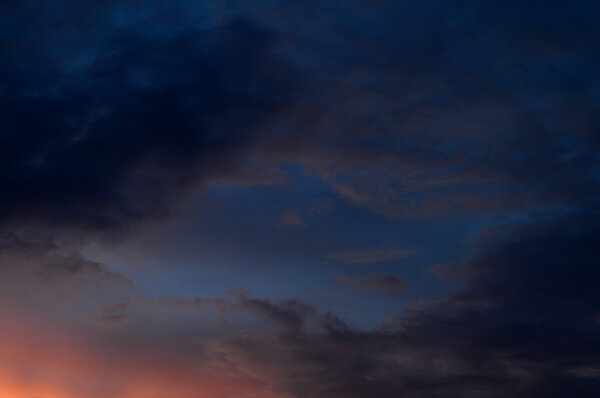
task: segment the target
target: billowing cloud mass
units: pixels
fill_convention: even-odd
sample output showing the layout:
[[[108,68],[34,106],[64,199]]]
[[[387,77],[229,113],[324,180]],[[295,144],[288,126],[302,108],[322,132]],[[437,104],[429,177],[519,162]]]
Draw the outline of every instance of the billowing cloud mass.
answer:
[[[600,44],[600,5],[594,1],[365,1],[220,1],[46,0],[42,1],[0,1],[0,327],[0,397],[14,398],[510,398],[597,397],[600,390],[600,109]]]
[[[191,29],[164,37],[151,37],[132,30],[109,32],[85,58],[39,68],[39,52],[63,51],[62,47],[54,48],[33,48],[26,60],[18,56],[24,42],[35,37],[10,38],[9,54],[2,66],[3,81],[2,114],[2,181],[5,193],[2,198],[2,218],[7,221],[26,218],[64,224],[68,222],[98,228],[124,225],[168,212],[182,190],[209,178],[227,178],[238,172],[243,161],[237,152],[251,140],[252,133],[275,113],[282,112],[289,103],[294,84],[283,62],[270,52],[270,33],[241,20],[207,31]],[[247,176],[248,183],[252,183],[252,176]]]

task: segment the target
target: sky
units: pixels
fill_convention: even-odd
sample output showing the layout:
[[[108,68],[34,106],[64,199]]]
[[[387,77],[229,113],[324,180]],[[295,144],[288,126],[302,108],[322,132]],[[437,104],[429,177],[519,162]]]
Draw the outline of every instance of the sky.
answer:
[[[213,0],[0,0],[0,398],[592,398],[600,391],[600,44],[600,4],[596,1],[437,0],[259,1]]]

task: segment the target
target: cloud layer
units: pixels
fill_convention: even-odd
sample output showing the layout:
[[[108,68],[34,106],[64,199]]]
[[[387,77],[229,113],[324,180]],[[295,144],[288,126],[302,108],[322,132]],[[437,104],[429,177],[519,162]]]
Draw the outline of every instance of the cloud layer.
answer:
[[[256,309],[271,324],[258,335],[233,338],[226,343],[229,351],[249,367],[258,369],[292,397],[445,397],[562,397],[572,394],[582,397],[593,397],[600,386],[598,375],[600,323],[598,318],[600,273],[597,264],[600,253],[595,241],[598,234],[597,223],[591,223],[574,215],[548,225],[541,225],[466,262],[467,285],[463,290],[443,301],[426,303],[398,314],[374,330],[361,330],[348,325],[332,313],[317,314],[296,303],[275,305],[250,301],[243,306]]]
[[[595,1],[363,1],[333,2],[237,1],[94,1],[0,2],[0,283],[0,395],[47,398],[398,398],[528,398],[595,397],[600,389],[600,179],[599,65],[600,7]],[[135,266],[119,255],[133,252],[153,264]],[[378,323],[371,321],[383,311],[389,314]]]

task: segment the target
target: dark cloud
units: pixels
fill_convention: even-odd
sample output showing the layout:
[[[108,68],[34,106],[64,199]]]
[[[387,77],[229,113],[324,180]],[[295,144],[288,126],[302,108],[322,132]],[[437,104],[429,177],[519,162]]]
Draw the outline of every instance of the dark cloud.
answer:
[[[123,274],[113,271],[105,264],[90,260],[82,256],[80,242],[76,241],[54,241],[46,236],[22,236],[15,234],[0,235],[0,271],[17,271],[21,269],[30,271],[38,280],[52,284],[60,284],[73,282],[76,278],[90,278],[91,284],[100,287],[105,284],[127,288],[134,288],[133,282]]]
[[[291,209],[284,211],[280,216],[277,225],[281,227],[292,227],[307,226],[302,216],[302,213],[300,209]]]
[[[280,183],[282,172],[249,163],[244,153],[256,135],[268,122],[291,106],[298,77],[293,68],[273,52],[274,33],[258,27],[245,19],[236,19],[219,26],[203,28],[177,22],[176,9],[167,8],[162,11],[175,19],[157,24],[148,23],[160,13],[151,2],[142,7],[136,3],[105,1],[89,7],[66,0],[55,5],[50,3],[12,5],[2,17],[0,45],[5,55],[0,65],[0,196],[0,233],[10,237],[22,229],[39,232],[34,243],[21,236],[27,261],[20,261],[21,266],[38,261],[39,275],[48,280],[61,279],[84,273],[96,274],[102,281],[121,282],[131,287],[132,282],[103,265],[86,259],[78,251],[104,233],[102,239],[122,241],[139,223],[161,220],[182,208],[193,192],[209,180],[250,185]],[[15,263],[14,250],[0,246],[4,263]],[[78,242],[64,249],[65,241]]]
[[[249,18],[204,29],[194,28],[193,12],[186,20],[181,3],[167,8],[151,1],[143,7],[135,2],[100,2],[92,7],[65,1],[54,4],[12,6],[4,21],[2,76],[0,182],[5,193],[0,201],[2,220],[42,219],[93,226],[120,226],[165,215],[193,188],[208,180],[228,180],[237,184],[282,183],[284,164],[301,164],[329,183],[336,193],[358,205],[389,216],[427,216],[478,211],[535,210],[569,206],[583,198],[596,199],[598,165],[593,68],[599,53],[593,41],[580,39],[597,34],[596,3],[528,5],[510,1],[484,5],[466,0],[447,5],[435,1],[363,3],[339,7],[314,2],[278,10],[296,23],[283,26],[237,3]],[[318,12],[331,17],[331,24],[312,23],[313,30],[295,29],[305,16]],[[302,216],[289,212],[281,224],[301,225]],[[253,20],[271,27],[271,31],[258,27]],[[28,28],[17,34],[16,23]]]
[[[438,1],[262,2],[226,2],[220,15],[194,17],[205,12],[188,3],[101,1],[90,3],[67,0],[50,2],[0,2],[0,83],[0,265],[10,301],[37,301],[23,281],[13,276],[21,272],[49,286],[63,286],[85,278],[85,288],[107,285],[134,289],[133,281],[106,265],[81,254],[99,230],[119,241],[120,234],[145,221],[160,220],[178,211],[195,190],[209,183],[288,185],[300,191],[314,182],[328,195],[392,218],[470,215],[473,229],[500,213],[508,219],[510,237],[499,234],[469,258],[430,268],[437,276],[460,278],[461,291],[395,314],[377,328],[361,329],[300,299],[275,301],[249,297],[245,291],[233,291],[224,298],[191,299],[174,295],[140,294],[126,304],[101,307],[96,322],[115,327],[134,317],[134,306],[198,314],[209,307],[230,323],[239,314],[256,314],[264,323],[245,327],[220,339],[227,366],[259,376],[293,398],[422,398],[595,397],[600,389],[600,251],[600,201],[599,44],[598,1]],[[139,345],[149,357],[195,364],[192,357],[205,355],[209,344],[189,350],[192,332],[172,334],[189,338],[171,341],[158,329]],[[392,294],[404,293],[409,286],[389,268],[359,278],[338,274],[335,278],[355,289]],[[335,251],[328,259],[350,264],[379,264],[407,256],[406,250]],[[312,206],[277,206],[282,226],[299,226],[328,209]],[[254,242],[261,240],[260,228],[251,227]],[[332,252],[320,246],[305,251]],[[472,221],[475,212],[487,220]]]
[[[596,243],[599,232],[597,220],[573,215],[561,220],[515,232],[513,238],[467,261],[464,266],[466,288],[447,299],[410,309],[375,330],[363,330],[350,326],[331,313],[309,315],[317,324],[307,328],[302,313],[291,309],[287,304],[279,305],[259,300],[244,301],[240,306],[277,324],[286,324],[285,333],[264,327],[262,334],[229,339],[228,343],[233,355],[239,355],[285,391],[298,398],[373,397],[458,397],[471,396],[485,398],[515,397],[562,397],[574,394],[579,397],[595,397],[600,386],[598,375],[600,323],[600,270],[598,266],[600,251]],[[266,340],[270,348],[265,352]]]
[[[235,304],[231,309],[236,310],[240,310],[258,315],[280,326],[285,330],[292,332],[302,329],[305,318],[316,313],[316,309],[312,305],[299,300],[286,300],[276,304],[264,299],[252,299],[248,298]]]
[[[374,292],[384,294],[399,294],[404,293],[409,290],[409,286],[402,278],[393,275],[371,274],[360,277],[353,277],[342,274],[333,274],[334,279],[349,286],[354,289]]]
[[[255,131],[274,114],[289,106],[294,84],[284,63],[271,52],[271,34],[242,19],[221,27],[204,31],[191,29],[165,36],[134,30],[109,31],[81,64],[68,70],[63,65],[49,64],[41,68],[40,58],[47,51],[64,51],[71,56],[71,47],[57,48],[43,37],[4,37],[7,43],[12,40],[0,69],[2,80],[0,154],[0,182],[4,193],[0,201],[2,222],[30,220],[98,227],[124,226],[142,220],[167,215],[182,192],[210,178],[234,176],[244,163],[239,150],[247,145]],[[25,43],[34,46],[23,55]],[[26,39],[37,40],[35,45]]]
[[[340,261],[347,264],[358,264],[363,263],[372,264],[384,262],[398,259],[408,257],[414,254],[413,250],[401,249],[367,249],[363,250],[350,250],[337,252],[327,255],[328,259]]]
[[[116,313],[105,313],[98,316],[97,319],[98,323],[104,326],[111,327],[120,326],[127,322],[127,317],[124,315]]]
[[[96,318],[96,320],[100,325],[108,327],[112,327],[121,326],[127,322],[128,318],[125,313],[129,306],[129,304],[125,302],[118,302],[104,307],[101,312]]]
[[[330,182],[334,191],[356,204],[393,217],[433,217],[452,214],[522,211],[554,212],[557,207],[576,205],[584,197],[591,201],[598,197],[597,184],[591,186],[588,181],[597,179],[599,165],[595,154],[599,144],[596,133],[597,82],[591,69],[599,62],[597,43],[583,39],[597,34],[598,25],[592,15],[597,15],[598,5],[592,2],[573,4],[562,2],[524,4],[512,1],[484,3],[469,1],[378,2],[374,4],[359,1],[343,7],[310,2],[301,8],[303,17],[316,13],[329,16],[325,25],[314,22],[310,31],[285,31],[296,40],[293,47],[323,72],[312,77],[322,96],[315,129],[336,132],[311,145],[312,136],[280,143],[280,152],[313,166]]]

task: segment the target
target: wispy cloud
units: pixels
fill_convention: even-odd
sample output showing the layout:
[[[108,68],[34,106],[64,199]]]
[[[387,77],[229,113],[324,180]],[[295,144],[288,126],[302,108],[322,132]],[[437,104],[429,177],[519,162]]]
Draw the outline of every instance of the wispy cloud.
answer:
[[[358,290],[369,291],[382,294],[402,294],[409,290],[409,285],[399,276],[380,274],[371,274],[360,277],[353,277],[343,274],[334,274],[331,276],[336,280],[347,285],[352,288]]]
[[[326,256],[329,259],[339,261],[348,264],[356,264],[365,263],[372,264],[384,262],[412,256],[415,252],[413,250],[401,249],[364,249],[362,250],[350,250],[331,253]]]

